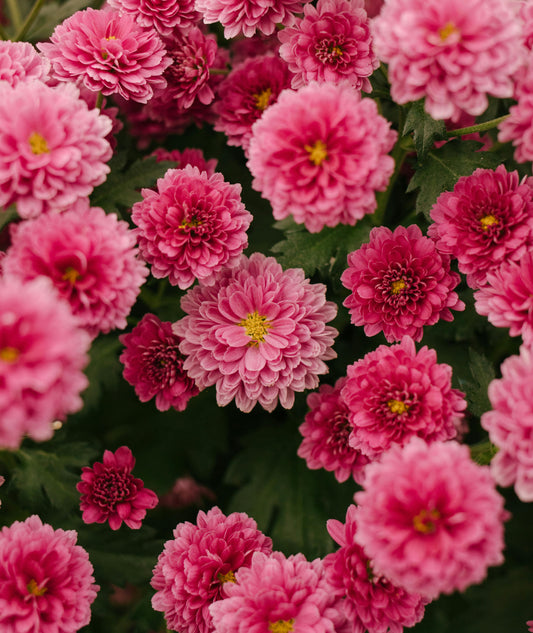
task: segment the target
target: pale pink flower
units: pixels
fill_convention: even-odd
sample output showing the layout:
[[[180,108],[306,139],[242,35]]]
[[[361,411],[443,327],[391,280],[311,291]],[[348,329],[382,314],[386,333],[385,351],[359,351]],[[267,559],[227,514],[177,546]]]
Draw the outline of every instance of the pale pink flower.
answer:
[[[206,512],[199,511],[196,525],[186,522],[178,524],[174,531],[174,539],[167,541],[154,569],[151,584],[156,591],[152,599],[153,609],[164,612],[167,628],[182,633],[209,633],[214,630],[208,606],[223,597],[223,587],[234,584],[237,571],[250,565],[254,552],[261,552],[268,556],[272,550],[271,540],[258,530],[256,522],[244,513],[235,513],[225,516],[217,506]]]
[[[400,340],[405,334],[420,342],[424,325],[432,325],[441,319],[448,321],[454,320],[451,310],[464,310],[464,304],[453,290],[460,282],[459,274],[450,271],[450,256],[439,254],[432,239],[423,236],[417,224],[406,227],[398,226],[393,233],[388,227],[375,227],[370,234],[370,241],[348,255],[348,267],[341,276],[342,284],[352,292],[343,303],[350,310],[351,322],[355,325],[363,325],[366,336],[373,336],[382,331],[388,342]]]
[[[375,192],[386,188],[394,168],[394,160],[387,154],[393,147],[397,134],[386,120],[378,114],[376,103],[370,99],[361,99],[358,92],[349,86],[313,83],[297,91],[286,90],[281,93],[276,104],[267,109],[253,127],[249,150],[249,167],[254,179],[252,184],[272,205],[274,217],[279,220],[292,214],[296,223],[303,223],[310,232],[318,232],[325,226],[335,226],[340,223],[353,225],[366,214],[374,212],[376,208]]]
[[[499,132],[498,137],[498,142],[511,142],[515,149],[513,158],[520,163],[533,161],[533,53],[530,52],[525,66],[518,75],[514,97],[517,101],[517,105],[512,105],[509,109],[509,116],[498,125]]]
[[[4,526],[0,533],[0,629],[5,633],[75,633],[91,621],[91,606],[100,587],[94,583],[93,570],[86,550],[76,544],[78,534],[73,530],[53,529],[52,525],[44,524],[36,514],[23,521],[16,521],[9,526]]]
[[[183,169],[187,164],[198,168],[200,172],[205,171],[209,177],[215,173],[218,161],[217,159],[212,159],[206,160],[202,150],[194,148],[187,148],[182,151],[176,150],[169,151],[163,148],[158,148],[151,153],[156,157],[157,162],[168,161],[173,161],[177,163],[176,168]]]
[[[200,17],[194,9],[194,0],[107,0],[107,5],[121,13],[128,14],[141,26],[149,28],[153,27],[160,35],[169,36],[176,30],[185,31],[195,24]]]
[[[13,87],[22,81],[35,80],[47,81],[50,67],[50,63],[38,53],[30,43],[26,42],[15,42],[8,40],[4,41],[0,41],[0,82],[6,82]]]
[[[443,593],[451,593],[455,590],[463,591],[472,584],[481,582],[486,576],[488,567],[503,563],[503,523],[508,517],[487,466],[479,466],[470,459],[469,447],[453,442],[436,442],[428,445],[422,439],[415,437],[404,447],[395,446],[382,456],[382,460],[368,465],[366,469],[365,489],[354,496],[359,507],[356,540],[373,562],[373,569],[407,591],[432,599]]]
[[[336,357],[332,347],[337,330],[325,324],[336,316],[337,306],[332,302],[326,301],[325,286],[321,284],[311,284],[301,269],[289,269],[284,271],[274,258],[255,253],[249,258],[242,256],[238,266],[232,269],[222,269],[211,286],[199,285],[191,289],[181,300],[181,307],[187,315],[174,324],[174,331],[183,338],[179,350],[187,356],[184,367],[200,389],[216,384],[218,405],[225,406],[234,399],[238,409],[248,413],[258,403],[269,412],[279,403],[286,409],[293,407],[295,393],[318,387],[318,376],[329,371],[324,361]]]

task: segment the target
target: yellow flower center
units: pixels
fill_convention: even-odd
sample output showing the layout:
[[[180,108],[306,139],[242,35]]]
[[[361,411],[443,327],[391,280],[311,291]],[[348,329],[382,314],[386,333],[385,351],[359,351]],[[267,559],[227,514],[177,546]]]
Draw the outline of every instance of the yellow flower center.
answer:
[[[219,581],[223,584],[227,582],[236,583],[235,573],[231,570],[224,574],[220,573],[219,572],[217,576]]]
[[[196,228],[202,225],[203,223],[201,219],[200,219],[195,215],[194,215],[189,219],[184,218],[179,226],[181,228]]]
[[[441,516],[438,510],[429,510],[422,509],[413,519],[413,526],[415,530],[423,534],[433,533],[436,529],[436,522]]]
[[[65,270],[62,276],[62,280],[68,281],[73,287],[80,275],[79,271],[74,268],[69,266]]]
[[[409,410],[409,405],[400,400],[392,399],[387,402],[387,406],[390,408],[391,413],[401,415]]]
[[[294,630],[293,626],[294,622],[294,619],[290,619],[288,620],[280,620],[273,622],[269,622],[268,628],[271,633],[288,633]]]
[[[312,145],[305,145],[304,148],[309,154],[309,159],[314,165],[318,166],[328,157],[327,148],[326,144],[322,140],[318,140]]]
[[[402,279],[401,279],[393,281],[390,285],[390,290],[391,294],[396,295],[400,293],[406,286],[406,282]]]
[[[246,335],[252,339],[249,345],[256,346],[261,342],[263,342],[268,331],[272,326],[265,316],[260,315],[256,310],[253,313],[249,313],[246,318],[238,322],[238,325],[244,327]]]
[[[252,96],[254,100],[256,108],[261,111],[264,111],[269,105],[271,94],[271,88],[267,88],[259,93],[253,94]]]
[[[28,140],[31,150],[35,155],[39,155],[45,153],[49,153],[50,151],[46,141],[44,137],[40,134],[34,131],[30,136]]]
[[[442,42],[444,42],[452,35],[459,32],[458,28],[451,22],[447,22],[445,26],[439,29],[439,35]]]
[[[30,594],[38,597],[43,595],[46,593],[47,589],[46,587],[39,587],[38,584],[35,579],[32,578],[29,582],[27,586],[27,589]]]
[[[338,45],[333,45],[328,52],[334,57],[336,58],[342,55],[343,51],[342,50]]]
[[[7,363],[12,363],[16,362],[20,355],[20,351],[13,347],[7,346],[0,349],[0,360],[1,360]]]
[[[497,225],[499,224],[499,220],[494,215],[490,214],[487,215],[480,218],[480,222],[482,229],[482,230],[487,231],[490,226]]]

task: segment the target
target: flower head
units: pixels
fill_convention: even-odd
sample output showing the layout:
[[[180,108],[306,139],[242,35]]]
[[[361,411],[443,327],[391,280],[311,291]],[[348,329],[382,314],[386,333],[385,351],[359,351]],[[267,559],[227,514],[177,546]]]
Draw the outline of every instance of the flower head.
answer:
[[[15,42],[8,40],[0,41],[0,82],[6,82],[11,86],[15,86],[21,82],[31,80],[47,81],[50,67],[48,60],[39,55],[33,46],[27,42]]]
[[[215,173],[218,161],[217,159],[212,159],[206,160],[202,150],[194,148],[187,148],[182,151],[176,150],[167,151],[163,148],[158,148],[151,154],[157,158],[157,162],[168,161],[174,161],[177,163],[176,168],[184,169],[187,164],[198,168],[200,172],[205,171],[209,177]]]
[[[161,36],[169,36],[176,30],[185,31],[193,26],[200,16],[194,9],[194,0],[108,0],[107,5],[121,13],[128,14],[140,25],[147,28],[153,27]]]
[[[509,116],[498,125],[499,132],[498,137],[498,142],[511,142],[515,148],[514,157],[516,161],[520,163],[533,161],[533,73],[532,54],[530,53],[527,62],[518,74],[516,84],[514,97],[517,101],[516,105],[512,105],[509,109]]]

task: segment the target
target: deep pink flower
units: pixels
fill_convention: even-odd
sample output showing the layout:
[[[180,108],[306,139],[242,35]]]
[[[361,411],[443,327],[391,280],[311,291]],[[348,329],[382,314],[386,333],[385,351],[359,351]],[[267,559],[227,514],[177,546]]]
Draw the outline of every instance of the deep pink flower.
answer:
[[[347,378],[343,377],[336,382],[334,387],[327,385],[322,385],[318,392],[310,393],[307,398],[307,405],[311,410],[306,414],[304,423],[298,427],[303,439],[298,450],[298,455],[306,460],[307,466],[311,469],[323,468],[328,471],[332,471],[339,482],[344,482],[351,476],[356,482],[362,484],[364,477],[364,468],[369,461],[367,457],[351,447],[348,441],[351,429],[348,419],[348,409],[341,395],[341,390]]]
[[[11,234],[12,243],[3,262],[5,274],[28,280],[41,276],[50,278],[60,296],[68,301],[81,326],[86,328],[93,337],[100,332],[106,333],[115,328],[124,329],[127,324],[126,319],[132,308],[148,273],[145,264],[137,258],[136,240],[127,223],[119,220],[115,214],[106,214],[102,208],[89,207],[87,200],[78,202],[72,209],[61,214],[48,214],[13,226]]]
[[[488,107],[487,94],[502,98],[511,97],[513,93],[513,75],[523,62],[524,56],[521,39],[521,27],[509,1],[504,0],[389,0],[373,23],[374,44],[379,58],[387,63],[393,101],[402,104],[425,97],[425,109],[435,119],[457,119],[462,111],[478,116]]]
[[[212,159],[206,160],[201,149],[191,148],[187,148],[182,151],[176,150],[169,151],[162,148],[158,148],[151,154],[157,158],[157,162],[166,161],[174,161],[177,163],[176,168],[183,169],[187,164],[198,168],[200,172],[205,171],[209,177],[215,173],[218,161],[217,159]]]
[[[140,25],[148,28],[152,27],[163,36],[169,36],[176,30],[184,31],[190,28],[200,17],[194,9],[194,0],[107,0],[107,6],[129,15]]]
[[[225,585],[234,583],[237,571],[250,565],[254,552],[261,552],[268,556],[272,549],[271,540],[258,530],[256,522],[244,513],[235,513],[225,516],[217,506],[206,512],[199,511],[196,525],[186,522],[178,524],[174,531],[174,539],[167,541],[154,569],[151,585],[157,591],[151,600],[154,610],[164,612],[167,628],[184,633],[209,633],[214,630],[208,606],[222,597]]]
[[[281,93],[276,104],[267,109],[253,127],[249,150],[249,167],[254,177],[253,185],[272,205],[274,217],[279,220],[292,214],[297,223],[303,223],[310,232],[318,232],[325,226],[335,226],[340,223],[353,225],[367,213],[372,213],[376,207],[375,192],[386,188],[394,167],[394,160],[386,154],[392,149],[397,136],[386,120],[377,113],[376,103],[370,99],[360,99],[358,92],[349,86],[313,83],[296,91],[286,90]]]
[[[250,37],[242,37],[233,39],[229,42],[231,59],[232,66],[235,67],[248,59],[252,57],[265,55],[269,54],[274,56],[278,56],[279,45],[279,41],[275,30],[272,35],[266,36],[260,33]]]
[[[533,178],[525,178],[521,180],[517,171],[509,172],[501,164],[496,170],[478,169],[470,176],[460,177],[452,192],[445,192],[440,195],[431,210],[431,219],[435,222],[428,228],[428,235],[434,239],[438,250],[457,259],[460,272],[466,273],[469,286],[476,289],[484,285],[487,273],[493,271],[506,261],[519,261],[527,250],[533,246]]]
[[[370,234],[370,241],[348,255],[348,267],[341,276],[342,284],[352,292],[343,303],[350,310],[351,322],[355,325],[363,325],[366,336],[373,336],[382,331],[388,342],[400,340],[405,334],[420,342],[424,325],[434,325],[439,319],[453,321],[451,310],[464,310],[464,304],[453,290],[460,281],[459,275],[450,271],[449,256],[439,254],[432,239],[423,236],[419,226],[411,225],[407,228],[400,226],[393,232],[386,227],[375,227]]]
[[[25,433],[37,441],[49,440],[53,433],[52,423],[57,419],[64,419],[67,414],[77,411],[83,406],[80,394],[89,384],[83,371],[88,361],[87,353],[90,343],[88,335],[80,329],[66,302],[59,299],[48,281],[41,279],[26,283],[5,275],[0,282],[0,447],[14,449],[18,448]]]
[[[6,82],[13,87],[22,81],[35,80],[47,81],[50,67],[50,63],[46,59],[39,55],[33,46],[27,42],[15,42],[8,40],[0,41],[0,82]]]
[[[533,161],[533,53],[529,53],[527,62],[518,75],[514,97],[518,103],[509,108],[509,116],[498,125],[499,132],[498,137],[498,142],[511,142],[515,148],[514,159],[520,163]]]
[[[124,98],[144,103],[151,99],[155,89],[163,89],[166,84],[162,74],[171,61],[166,55],[165,47],[154,29],[145,29],[138,25],[130,15],[107,10],[88,9],[77,12],[56,27],[50,39],[50,43],[38,43],[38,49],[50,60],[55,77],[62,81],[83,83],[88,89],[107,95],[118,94]]]
[[[533,632],[533,620],[529,620],[531,621],[527,621],[526,624],[529,628],[527,629],[531,632]]]
[[[123,521],[129,528],[139,529],[148,509],[154,508],[158,502],[158,498],[154,492],[145,488],[142,480],[133,477],[132,472],[135,464],[135,460],[130,449],[123,445],[114,452],[105,449],[102,463],[97,461],[90,467],[82,467],[81,480],[75,488],[81,493],[80,502],[80,508],[83,512],[82,519],[87,524],[108,522],[111,529],[115,530],[119,529]]]
[[[364,0],[364,7],[369,17],[370,18],[374,18],[379,14],[384,3],[384,0]]]
[[[415,437],[404,447],[395,446],[382,456],[382,460],[368,465],[366,469],[365,489],[354,496],[359,508],[356,541],[374,563],[374,569],[405,590],[432,599],[443,593],[450,593],[457,589],[463,591],[472,584],[481,582],[485,578],[488,566],[501,564],[503,560],[503,521],[507,519],[507,514],[503,508],[503,499],[497,492],[488,467],[475,464],[471,459],[468,447],[454,442],[436,442],[428,445],[422,439]]]
[[[356,89],[370,92],[372,89],[368,78],[380,64],[373,50],[369,19],[364,8],[364,0],[318,0],[316,7],[310,4],[304,5],[304,17],[298,20],[296,24],[279,32],[278,36],[281,43],[279,54],[288,63],[290,71],[295,74],[291,86],[296,89],[313,81],[336,83],[347,82]]]
[[[100,587],[94,583],[93,570],[86,550],[76,544],[77,534],[74,530],[53,529],[51,525],[45,524],[34,514],[22,522],[17,520],[10,526],[3,527],[0,533],[0,628],[3,633],[75,633],[91,621],[91,606]]]
[[[318,387],[318,376],[329,371],[324,361],[336,357],[332,347],[337,330],[325,324],[336,316],[337,306],[332,302],[326,301],[324,284],[310,284],[302,269],[289,269],[284,271],[274,258],[254,252],[249,259],[243,255],[237,268],[221,270],[211,286],[200,285],[191,289],[181,300],[181,307],[187,315],[174,324],[174,331],[183,338],[179,350],[187,356],[184,367],[200,388],[216,385],[218,405],[223,407],[234,399],[238,408],[248,413],[258,403],[269,412],[279,403],[285,408],[293,407],[295,393]]]
[[[419,594],[407,592],[403,589],[394,585],[386,578],[374,572],[371,560],[366,555],[362,547],[355,542],[358,509],[352,504],[347,510],[345,524],[335,520],[328,520],[327,527],[329,534],[340,547],[337,551],[325,557],[324,562],[327,580],[337,593],[345,596],[342,607],[351,626],[350,633],[402,633],[404,627],[411,627],[422,619],[426,602]]]
[[[110,145],[105,138],[111,130],[112,122],[96,110],[89,110],[74,85],[63,85],[52,88],[38,81],[20,83],[14,88],[0,88],[0,207],[6,207],[16,202],[19,215],[24,218],[34,217],[46,211],[61,211],[92,192],[93,188],[104,181],[110,168],[105,164],[113,154]]]
[[[182,509],[194,506],[198,507],[204,504],[206,500],[214,501],[216,497],[215,493],[210,489],[200,484],[190,475],[187,475],[176,479],[171,489],[166,493],[159,497],[159,502],[160,506],[173,509]]]

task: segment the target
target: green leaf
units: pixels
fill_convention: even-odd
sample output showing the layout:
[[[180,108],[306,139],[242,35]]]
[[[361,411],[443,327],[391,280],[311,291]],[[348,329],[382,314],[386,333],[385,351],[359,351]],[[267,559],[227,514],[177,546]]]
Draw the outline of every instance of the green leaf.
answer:
[[[424,101],[421,100],[413,103],[409,109],[404,125],[403,134],[406,135],[413,133],[413,138],[419,161],[423,160],[427,154],[434,146],[435,140],[444,140],[446,137],[446,128],[444,122],[435,120],[424,110]]]
[[[28,40],[33,41],[43,41],[48,39],[53,32],[56,26],[75,13],[88,7],[92,7],[95,4],[93,0],[68,0],[65,2],[56,2],[58,1],[49,2],[42,7],[28,35]]]
[[[479,417],[483,413],[492,408],[488,395],[488,387],[490,383],[495,377],[494,369],[491,362],[482,354],[470,348],[469,353],[470,361],[469,365],[473,381],[465,382],[466,393],[470,411],[475,415]]]
[[[122,370],[122,366],[118,358],[118,351],[123,348],[116,335],[100,336],[92,343],[90,351],[90,362],[85,372],[90,384],[82,394],[84,405],[83,413],[86,413],[97,405],[105,391],[110,391],[116,386],[119,381]]]

